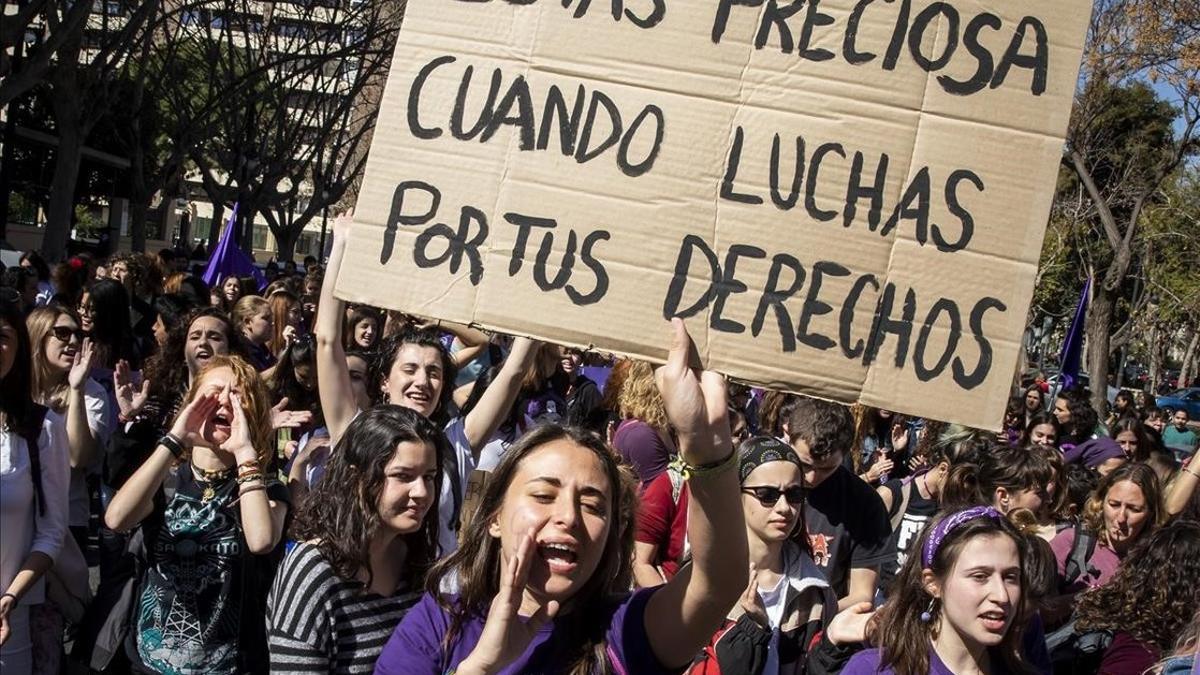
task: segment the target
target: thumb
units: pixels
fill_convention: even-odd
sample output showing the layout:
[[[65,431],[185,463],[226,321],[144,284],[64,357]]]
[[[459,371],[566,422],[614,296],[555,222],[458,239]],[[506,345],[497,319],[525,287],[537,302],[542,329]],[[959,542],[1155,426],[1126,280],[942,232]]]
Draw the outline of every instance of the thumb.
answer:
[[[290,400],[286,397],[281,398],[277,405],[272,408],[272,411],[277,412],[282,412],[285,408],[289,401]]]
[[[691,341],[684,322],[681,318],[676,317],[671,319],[671,331],[670,348],[666,366],[673,373],[682,373],[687,369],[689,346]]]
[[[150,384],[150,379],[143,379],[140,391],[140,393],[144,395],[148,395]]]

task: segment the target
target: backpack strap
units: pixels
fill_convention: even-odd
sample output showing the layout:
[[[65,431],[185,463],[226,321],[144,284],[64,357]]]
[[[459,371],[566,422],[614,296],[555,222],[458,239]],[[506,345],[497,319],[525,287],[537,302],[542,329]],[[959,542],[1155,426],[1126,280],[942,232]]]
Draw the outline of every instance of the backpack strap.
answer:
[[[45,406],[34,404],[28,417],[21,426],[21,430],[19,434],[26,442],[30,465],[30,475],[34,485],[35,497],[35,505],[38,515],[45,516],[46,506],[42,476],[39,440],[46,415],[48,410]]]
[[[1065,562],[1064,584],[1069,585],[1075,582],[1085,572],[1092,576],[1099,575],[1099,570],[1090,564],[1097,542],[1097,537],[1094,533],[1080,526],[1076,526],[1074,530],[1075,535],[1072,547]]]

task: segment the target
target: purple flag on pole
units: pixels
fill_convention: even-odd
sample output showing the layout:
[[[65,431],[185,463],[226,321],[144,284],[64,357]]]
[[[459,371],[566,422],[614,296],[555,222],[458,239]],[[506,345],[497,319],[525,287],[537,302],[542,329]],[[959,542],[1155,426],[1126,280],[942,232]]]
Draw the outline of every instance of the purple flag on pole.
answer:
[[[1082,349],[1091,278],[1089,276],[1082,290],[1072,322],[1068,330],[1060,355],[1060,367],[1059,390],[1066,389],[1074,385],[1080,370]]]
[[[260,292],[266,285],[266,280],[263,274],[254,264],[249,255],[238,247],[233,236],[239,204],[235,203],[219,242],[211,254],[202,279],[211,288],[217,286],[230,276],[254,278]]]

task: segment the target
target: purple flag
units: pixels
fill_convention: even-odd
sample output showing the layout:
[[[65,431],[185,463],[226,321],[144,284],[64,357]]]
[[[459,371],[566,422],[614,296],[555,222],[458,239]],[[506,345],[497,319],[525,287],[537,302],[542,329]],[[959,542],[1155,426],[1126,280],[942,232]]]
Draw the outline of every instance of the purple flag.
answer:
[[[219,242],[211,254],[202,279],[211,288],[217,286],[230,276],[255,278],[259,292],[266,287],[266,280],[263,274],[254,264],[249,255],[238,247],[233,236],[239,204],[235,203]]]
[[[1059,361],[1060,365],[1059,390],[1067,389],[1074,385],[1080,371],[1083,340],[1085,332],[1085,322],[1089,297],[1091,279],[1089,276],[1082,290],[1075,314],[1064,341]]]

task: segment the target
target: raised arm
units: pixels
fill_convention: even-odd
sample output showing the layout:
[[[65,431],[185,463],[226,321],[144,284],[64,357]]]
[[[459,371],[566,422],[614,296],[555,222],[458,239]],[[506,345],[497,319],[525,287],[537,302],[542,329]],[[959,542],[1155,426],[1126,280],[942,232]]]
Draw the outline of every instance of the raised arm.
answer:
[[[536,351],[537,343],[529,338],[519,337],[514,340],[512,349],[494,380],[482,395],[475,407],[464,420],[464,431],[476,461],[483,447],[491,438],[512,407],[519,392],[522,378],[526,370],[531,367]]]
[[[159,443],[151,454],[116,493],[105,511],[104,520],[107,527],[118,532],[130,530],[152,513],[154,496],[163,482],[169,469],[176,459],[169,447]],[[182,448],[190,447],[196,435],[189,429],[198,429],[219,405],[216,394],[210,393],[197,396],[180,412],[172,426],[170,434]]]
[[[688,363],[693,346],[681,319],[673,319],[674,336],[668,361],[656,374],[669,420],[676,429],[681,460],[693,468],[689,483],[688,535],[693,561],[648,600],[644,622],[651,646],[660,663],[668,668],[681,668],[690,662],[744,590],[748,557],[744,522],[739,495],[739,485],[728,420],[725,381],[718,373],[693,370]]]
[[[1164,500],[1165,510],[1169,516],[1173,517],[1183,512],[1192,499],[1200,483],[1200,461],[1193,457],[1192,461],[1176,475],[1175,479],[1168,485]]]
[[[338,440],[358,411],[356,406],[342,340],[345,304],[334,295],[334,287],[342,262],[352,219],[352,213],[345,213],[336,218],[333,225],[333,237],[330,256],[321,290],[317,315],[315,319],[316,356],[319,396],[327,427],[333,440]]]
[[[491,337],[486,333],[480,330],[456,323],[443,322],[439,328],[454,335],[461,348],[452,355],[456,367],[460,369],[477,359],[486,350]]]
[[[91,428],[88,421],[85,390],[94,355],[94,348],[90,338],[82,341],[79,351],[75,354],[73,364],[68,374],[68,405],[65,416],[65,420],[71,469],[89,466],[98,445],[97,435]]]

